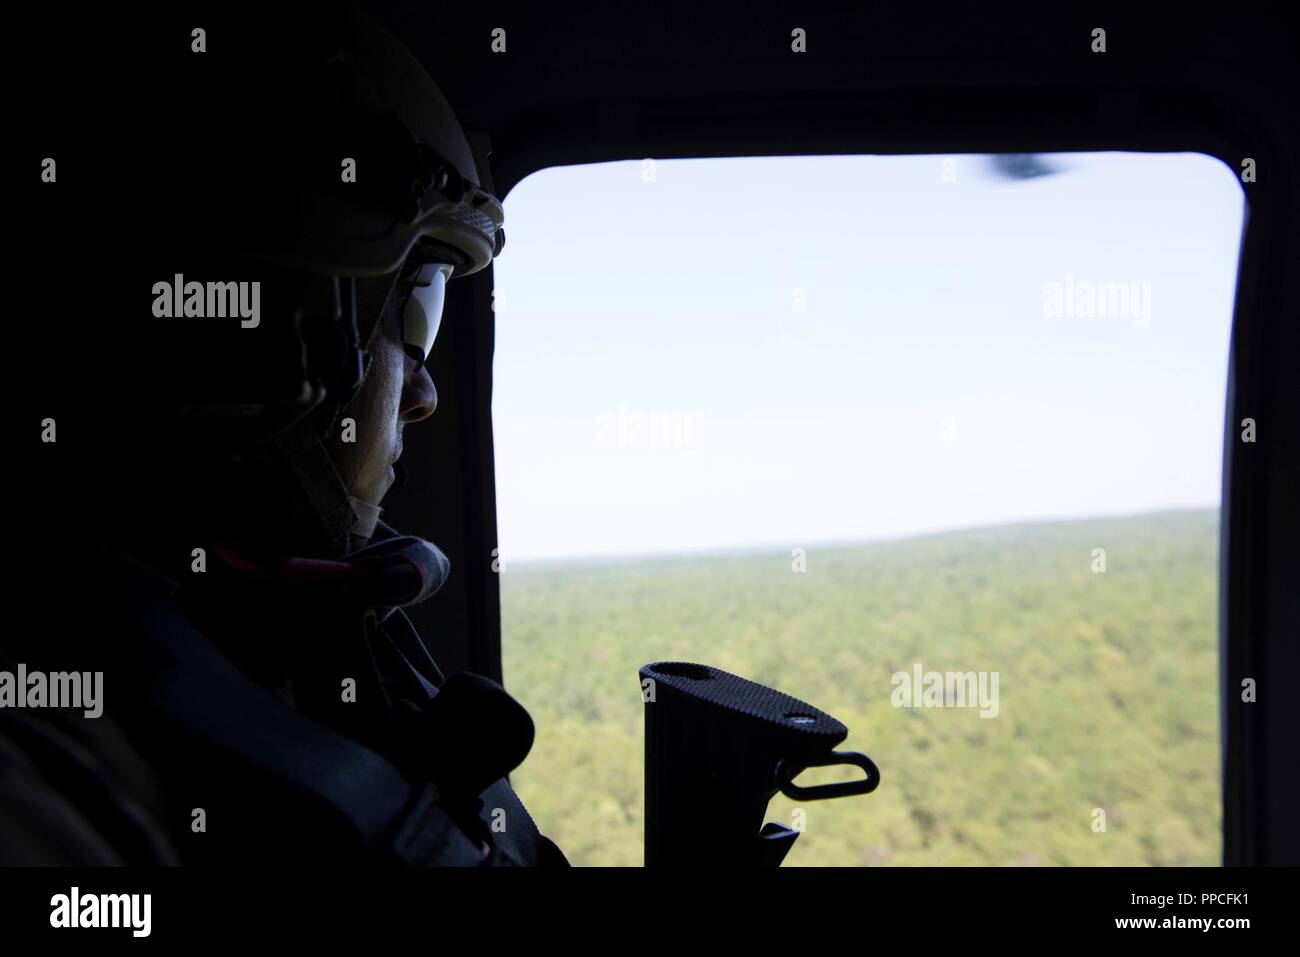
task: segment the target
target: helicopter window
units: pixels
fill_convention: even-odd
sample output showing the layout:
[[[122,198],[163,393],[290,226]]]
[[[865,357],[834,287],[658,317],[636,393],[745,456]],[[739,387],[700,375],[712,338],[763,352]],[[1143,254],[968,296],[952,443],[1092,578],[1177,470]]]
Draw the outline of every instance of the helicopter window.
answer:
[[[838,717],[881,768],[882,786],[868,798],[801,805],[778,794],[766,816],[806,830],[786,864],[880,865],[941,864],[1211,865],[1221,861],[1217,585],[1228,353],[1245,196],[1231,168],[1204,154],[1096,153],[1019,156],[825,156],[631,161],[544,169],[523,180],[504,201],[510,241],[496,266],[494,412],[504,672],[540,729],[533,753],[514,783],[575,863],[641,865],[643,707],[636,669],[651,660],[704,662],[804,699]],[[839,779],[811,768],[800,784]]]

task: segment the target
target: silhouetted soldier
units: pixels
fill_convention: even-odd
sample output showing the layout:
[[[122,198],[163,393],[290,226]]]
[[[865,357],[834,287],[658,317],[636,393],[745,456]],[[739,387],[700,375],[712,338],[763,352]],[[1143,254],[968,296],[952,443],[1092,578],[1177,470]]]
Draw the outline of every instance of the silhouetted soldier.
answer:
[[[6,863],[394,862],[413,865],[566,864],[503,779],[532,747],[533,725],[526,711],[493,681],[469,673],[445,677],[401,609],[434,594],[449,574],[449,561],[433,544],[395,532],[378,518],[406,428],[434,413],[436,393],[424,365],[439,325],[446,282],[487,267],[504,243],[502,205],[483,185],[466,138],[442,94],[413,56],[373,23],[322,9],[313,23],[210,33],[213,48],[141,92],[141,123],[155,134],[146,185],[104,178],[107,204],[155,235],[129,276],[74,262],[67,281],[95,292],[96,324],[64,326],[87,369],[47,460],[50,499],[84,509],[50,516],[50,530],[28,555],[32,604],[57,614],[57,623],[0,638],[0,669],[103,674],[103,717],[41,707],[35,696],[0,711],[0,858]],[[112,243],[112,218],[100,230]]]

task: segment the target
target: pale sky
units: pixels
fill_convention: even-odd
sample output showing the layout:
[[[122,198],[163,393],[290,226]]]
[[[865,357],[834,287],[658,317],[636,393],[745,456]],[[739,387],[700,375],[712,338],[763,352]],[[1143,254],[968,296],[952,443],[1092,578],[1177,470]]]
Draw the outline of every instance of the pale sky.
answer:
[[[1228,344],[1245,194],[1232,170],[1206,155],[1095,153],[1051,156],[1058,173],[1019,182],[997,178],[983,157],[811,157],[674,160],[638,161],[545,169],[526,178],[505,198],[507,244],[496,264],[497,318],[493,408],[500,549],[503,560],[692,551],[751,546],[804,547],[1030,519],[1071,518],[1219,504]],[[1079,316],[1099,283],[1123,283],[1132,300],[1101,297],[1091,316]]]

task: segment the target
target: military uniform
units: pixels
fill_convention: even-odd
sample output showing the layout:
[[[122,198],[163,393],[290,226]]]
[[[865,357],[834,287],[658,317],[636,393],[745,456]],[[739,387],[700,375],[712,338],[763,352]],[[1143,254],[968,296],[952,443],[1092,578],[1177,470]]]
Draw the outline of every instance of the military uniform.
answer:
[[[39,662],[93,662],[104,668],[104,714],[92,719],[72,710],[0,710],[0,862],[8,864],[96,864],[357,863],[415,866],[568,865],[561,851],[540,832],[504,777],[528,753],[533,725],[523,707],[492,681],[475,675],[443,675],[400,607],[430,596],[447,576],[447,560],[434,546],[381,525],[370,545],[342,561],[286,560],[260,568],[215,542],[206,574],[172,578],[122,555],[107,555],[83,607],[96,607],[100,627],[79,621],[66,642],[29,643]]]

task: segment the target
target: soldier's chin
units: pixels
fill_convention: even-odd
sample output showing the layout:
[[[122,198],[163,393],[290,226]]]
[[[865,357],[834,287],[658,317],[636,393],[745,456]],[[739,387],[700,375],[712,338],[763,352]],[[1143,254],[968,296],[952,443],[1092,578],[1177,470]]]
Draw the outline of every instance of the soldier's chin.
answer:
[[[390,470],[393,474],[393,478],[389,486],[389,490],[401,487],[406,484],[408,473],[405,464],[400,459],[390,466]]]

